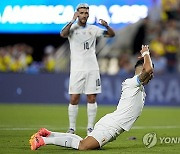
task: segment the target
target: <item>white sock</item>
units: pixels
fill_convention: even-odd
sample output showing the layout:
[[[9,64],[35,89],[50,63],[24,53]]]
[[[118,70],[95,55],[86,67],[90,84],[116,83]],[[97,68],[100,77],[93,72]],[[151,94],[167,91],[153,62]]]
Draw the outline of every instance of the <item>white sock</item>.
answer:
[[[64,133],[52,132],[54,135],[54,137],[42,137],[44,141],[45,144],[52,144],[61,146],[66,147],[72,147],[70,148],[78,149],[80,141],[83,140],[80,136],[73,134],[68,133]]]
[[[75,105],[69,104],[68,110],[69,118],[69,128],[71,128],[75,130],[76,130],[76,122],[78,111],[78,105]]]
[[[87,108],[88,122],[87,128],[93,128],[94,126],[94,122],[96,117],[97,109],[97,103],[96,102],[94,103],[87,103]]]

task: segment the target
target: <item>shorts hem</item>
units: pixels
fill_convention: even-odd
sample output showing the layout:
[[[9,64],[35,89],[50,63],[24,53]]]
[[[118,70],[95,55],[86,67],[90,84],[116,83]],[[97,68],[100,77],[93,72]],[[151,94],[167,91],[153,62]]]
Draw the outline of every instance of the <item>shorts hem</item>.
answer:
[[[85,95],[90,94],[100,94],[102,92],[85,92],[87,93],[83,92],[79,93],[75,92],[69,92],[69,94],[87,94]]]
[[[87,93],[83,93],[86,94],[100,94],[102,92],[85,92]]]

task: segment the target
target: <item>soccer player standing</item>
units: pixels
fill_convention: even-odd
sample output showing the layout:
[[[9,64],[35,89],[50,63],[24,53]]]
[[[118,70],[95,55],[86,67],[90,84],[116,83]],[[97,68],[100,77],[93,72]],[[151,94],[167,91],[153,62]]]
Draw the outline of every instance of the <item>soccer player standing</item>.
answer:
[[[76,120],[78,112],[78,105],[80,98],[80,94],[85,93],[87,96],[87,113],[88,117],[87,134],[92,131],[96,115],[97,110],[96,95],[101,92],[101,83],[99,69],[95,51],[96,45],[96,38],[101,36],[110,37],[116,36],[111,27],[109,27],[106,21],[102,20],[100,24],[106,28],[106,30],[102,29],[97,26],[86,24],[89,16],[89,7],[87,3],[77,5],[77,10],[74,14],[73,18],[62,30],[60,34],[64,38],[68,37],[69,43],[70,43],[71,59],[70,80],[69,85],[70,103],[68,108],[69,120],[69,128],[68,132],[74,134],[76,130]],[[77,23],[73,23],[78,19]]]
[[[118,104],[117,108],[114,112],[107,114],[98,121],[95,125],[94,129],[87,137],[83,139],[79,136],[74,134],[65,133],[51,132],[44,128],[40,129],[30,140],[31,150],[35,150],[44,145],[52,144],[67,147],[71,147],[75,149],[82,150],[88,150],[97,149],[103,146],[109,142],[115,140],[119,135],[125,131],[129,131],[141,113],[143,108],[146,94],[145,95],[144,85],[148,84],[148,83],[153,77],[153,66],[150,55],[149,50],[147,45],[143,46],[141,51],[140,51],[142,59],[138,60],[135,66],[135,75],[131,78],[126,79],[122,84],[121,97]]]

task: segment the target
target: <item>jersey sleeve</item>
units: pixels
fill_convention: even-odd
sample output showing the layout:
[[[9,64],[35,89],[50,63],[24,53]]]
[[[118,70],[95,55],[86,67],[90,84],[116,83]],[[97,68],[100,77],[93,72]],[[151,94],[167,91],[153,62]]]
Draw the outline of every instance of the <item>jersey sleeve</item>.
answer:
[[[104,35],[105,30],[100,28],[96,26],[94,26],[94,28],[96,31],[96,37],[100,37]]]
[[[72,33],[73,35],[75,24],[73,24],[70,29],[69,32],[68,37],[71,37]]]
[[[132,78],[127,80],[126,83],[133,87],[138,87],[142,85],[139,79],[138,75],[136,75]]]

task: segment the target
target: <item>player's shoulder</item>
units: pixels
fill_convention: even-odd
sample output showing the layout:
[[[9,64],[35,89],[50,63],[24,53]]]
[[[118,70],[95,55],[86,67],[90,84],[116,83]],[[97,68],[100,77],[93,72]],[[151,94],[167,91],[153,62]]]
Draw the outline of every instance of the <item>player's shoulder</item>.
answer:
[[[99,27],[93,24],[86,24],[90,27]]]
[[[136,76],[132,76],[134,77],[130,77],[124,80],[124,82],[128,82],[134,79]]]
[[[95,29],[99,29],[99,27],[95,25],[91,24],[87,24],[87,27],[90,28]]]
[[[71,29],[77,29],[79,27],[77,23],[73,24],[72,23]]]
[[[134,83],[135,84],[139,84],[139,80],[138,75],[135,75],[135,76],[128,78],[123,82],[126,84],[130,84]]]

